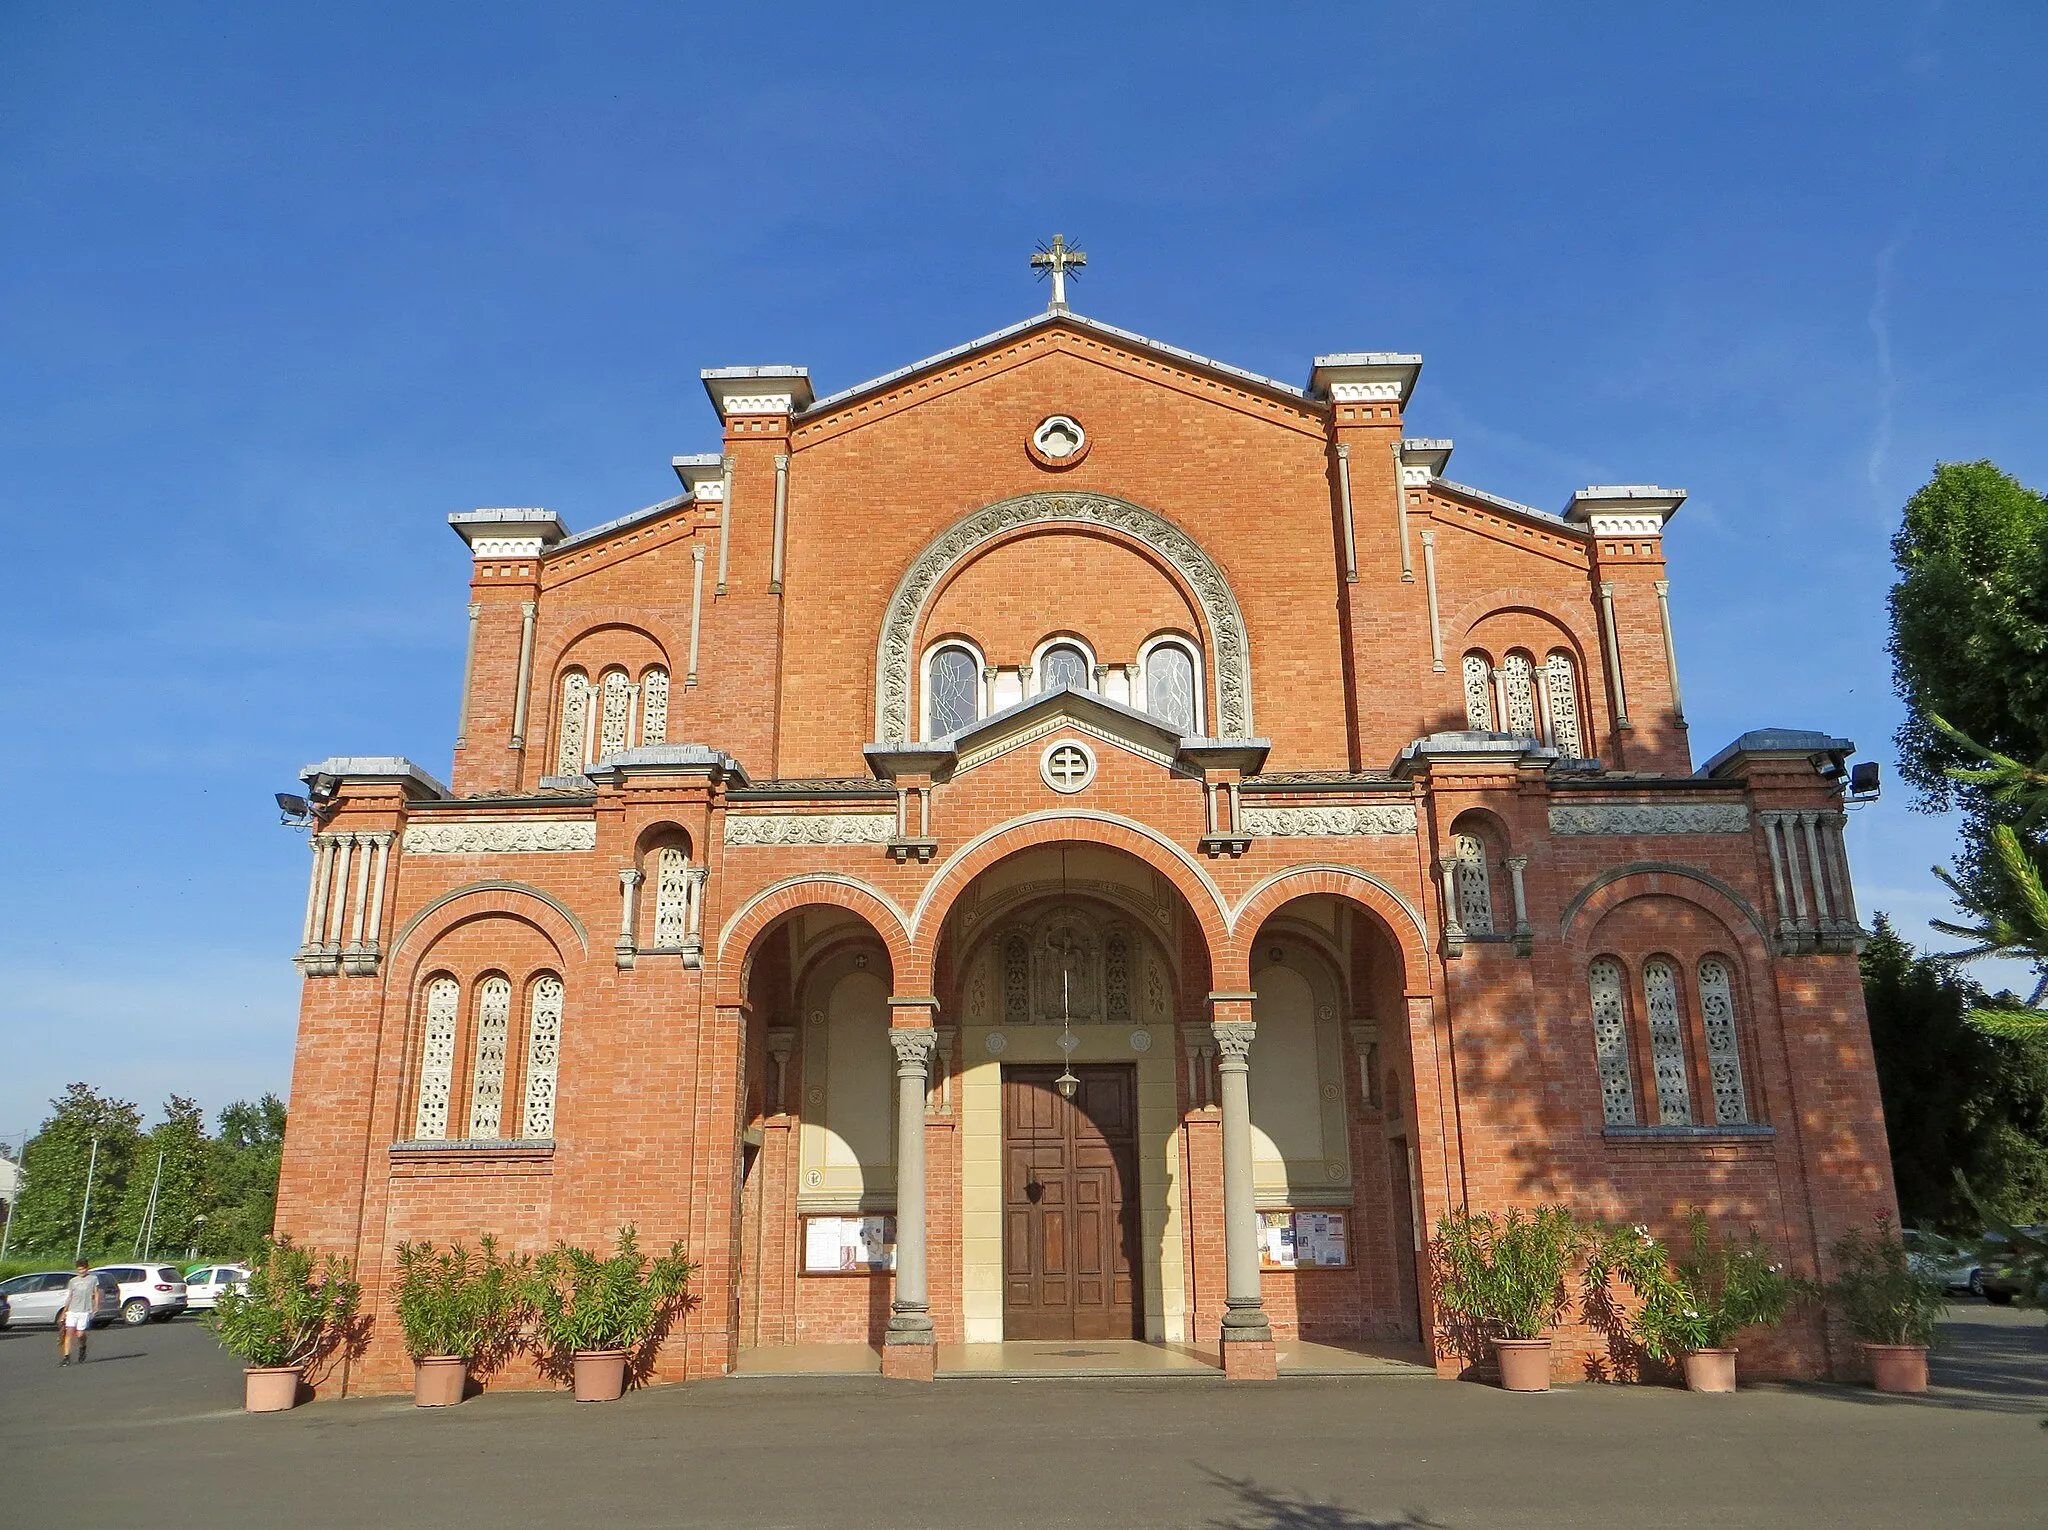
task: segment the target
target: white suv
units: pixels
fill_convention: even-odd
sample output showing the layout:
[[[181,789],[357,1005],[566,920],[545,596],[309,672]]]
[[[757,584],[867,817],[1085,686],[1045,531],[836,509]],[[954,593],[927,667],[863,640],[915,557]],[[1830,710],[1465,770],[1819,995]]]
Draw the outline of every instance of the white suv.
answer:
[[[99,1267],[93,1273],[113,1279],[119,1289],[121,1322],[135,1327],[152,1319],[161,1322],[168,1321],[188,1309],[187,1283],[176,1266],[155,1264],[119,1264]]]

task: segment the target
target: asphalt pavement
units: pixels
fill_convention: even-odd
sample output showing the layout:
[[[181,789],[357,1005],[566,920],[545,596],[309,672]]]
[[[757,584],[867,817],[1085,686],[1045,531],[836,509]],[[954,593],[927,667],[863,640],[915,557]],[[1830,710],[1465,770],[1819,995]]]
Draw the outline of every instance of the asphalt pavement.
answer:
[[[484,1394],[452,1410],[416,1410],[402,1398],[326,1401],[277,1416],[242,1413],[240,1371],[194,1320],[96,1333],[88,1367],[61,1370],[47,1329],[0,1333],[0,1523],[29,1530],[270,1526],[544,1530],[550,1526],[984,1530],[1112,1527],[1116,1530],[1509,1530],[1513,1527],[1845,1526],[1869,1530],[2048,1525],[2048,1347],[2041,1315],[1972,1304],[1955,1308],[1926,1399],[1887,1398],[1852,1386],[1764,1386],[1717,1398],[1667,1388],[1575,1385],[1532,1397],[1432,1378],[1307,1378],[1260,1386],[1197,1379],[884,1382],[876,1378],[734,1379],[634,1392],[616,1404],[576,1406],[564,1393]]]

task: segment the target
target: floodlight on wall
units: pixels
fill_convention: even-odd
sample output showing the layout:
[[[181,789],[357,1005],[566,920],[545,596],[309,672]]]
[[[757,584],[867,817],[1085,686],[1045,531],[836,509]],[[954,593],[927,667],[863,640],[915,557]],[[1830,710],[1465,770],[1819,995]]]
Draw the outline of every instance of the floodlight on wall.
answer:
[[[1873,761],[1857,762],[1850,770],[1849,781],[1848,801],[1858,803],[1874,801],[1879,797],[1881,770],[1879,762]]]
[[[337,809],[332,799],[339,779],[331,776],[315,777],[310,797],[281,792],[274,794],[274,800],[280,812],[280,824],[300,829],[322,825]]]

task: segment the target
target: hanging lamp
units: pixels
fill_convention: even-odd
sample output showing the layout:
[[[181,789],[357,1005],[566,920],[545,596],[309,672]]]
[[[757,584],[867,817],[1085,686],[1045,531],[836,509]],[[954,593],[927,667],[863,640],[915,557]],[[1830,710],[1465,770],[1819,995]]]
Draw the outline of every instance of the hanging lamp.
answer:
[[[1067,941],[1062,947],[1062,1033],[1057,1042],[1064,1055],[1063,1071],[1055,1080],[1055,1086],[1062,1097],[1070,1101],[1075,1097],[1080,1081],[1071,1070],[1071,1054],[1079,1044],[1071,1029],[1070,985],[1072,942],[1070,932]],[[1066,845],[1061,845],[1061,910],[1064,917],[1072,918],[1068,901]]]

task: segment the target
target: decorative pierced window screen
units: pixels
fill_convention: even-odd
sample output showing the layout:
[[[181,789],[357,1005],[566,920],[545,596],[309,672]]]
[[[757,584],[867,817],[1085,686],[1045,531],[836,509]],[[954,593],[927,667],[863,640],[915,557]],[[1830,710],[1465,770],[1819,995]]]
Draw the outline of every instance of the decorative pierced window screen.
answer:
[[[1546,661],[1546,678],[1552,745],[1565,755],[1579,757],[1583,755],[1574,663],[1570,655],[1560,650],[1550,654]]]
[[[476,1042],[469,1125],[466,1136],[472,1139],[495,1139],[501,1135],[510,1016],[511,986],[503,977],[492,977],[479,987]]]
[[[930,703],[931,735],[935,738],[945,736],[971,724],[978,715],[977,701],[979,676],[978,667],[972,654],[961,648],[949,647],[939,650],[933,657],[930,668],[931,699]]]
[[[1027,941],[1020,935],[1014,935],[1007,940],[1004,947],[1004,1020],[1010,1024],[1023,1024],[1029,1022],[1029,950]]]
[[[587,677],[581,671],[571,671],[564,679],[564,690],[557,753],[557,774],[566,775],[580,774],[584,767],[588,721],[590,689]]]
[[[1460,834],[1454,836],[1455,874],[1459,922],[1468,935],[1489,935],[1495,932],[1486,845],[1478,835]]]
[[[529,1138],[552,1138],[554,1134],[554,1111],[564,1003],[563,981],[551,975],[540,978],[532,989],[528,1038],[528,1052],[522,1136]]]
[[[1128,936],[1120,932],[1113,932],[1106,937],[1104,947],[1105,1003],[1108,1022],[1116,1024],[1129,1023],[1131,1016],[1130,947]]]
[[[436,978],[427,989],[419,1094],[414,1137],[418,1139],[445,1139],[447,1135],[460,990],[454,978]]]
[[[1643,974],[1654,1070],[1657,1088],[1660,1125],[1690,1125],[1692,1115],[1675,970],[1669,963],[1659,959],[1645,963]]]
[[[1589,970],[1592,1018],[1605,1125],[1636,1125],[1637,1119],[1629,1058],[1623,973],[1618,962],[1603,958],[1592,963]]]
[[[1749,1120],[1737,1036],[1730,969],[1720,958],[1707,957],[1699,965],[1699,991],[1710,1078],[1714,1097],[1717,1124],[1743,1124]]]
[[[1090,673],[1086,656],[1080,649],[1070,644],[1057,644],[1046,650],[1043,656],[1041,671],[1041,690],[1051,691],[1065,685],[1079,691],[1090,689]]]
[[[1463,679],[1468,728],[1479,731],[1492,731],[1495,724],[1491,680],[1491,664],[1486,654],[1474,652],[1466,655],[1463,661]]]
[[[643,745],[666,743],[670,687],[669,674],[664,668],[650,668],[642,677],[642,707],[640,741]]]
[[[669,846],[659,849],[657,856],[654,943],[657,948],[673,950],[683,946],[688,930],[689,858],[681,847]]]
[[[1504,660],[1502,670],[1506,715],[1506,731],[1520,737],[1536,737],[1537,727],[1534,694],[1534,667],[1529,655],[1511,652]]]
[[[599,757],[625,750],[628,744],[631,689],[625,672],[613,670],[605,674],[602,681],[602,720]]]
[[[1145,681],[1146,710],[1185,736],[1197,730],[1193,663],[1188,651],[1174,644],[1161,644],[1150,651],[1146,658]]]

